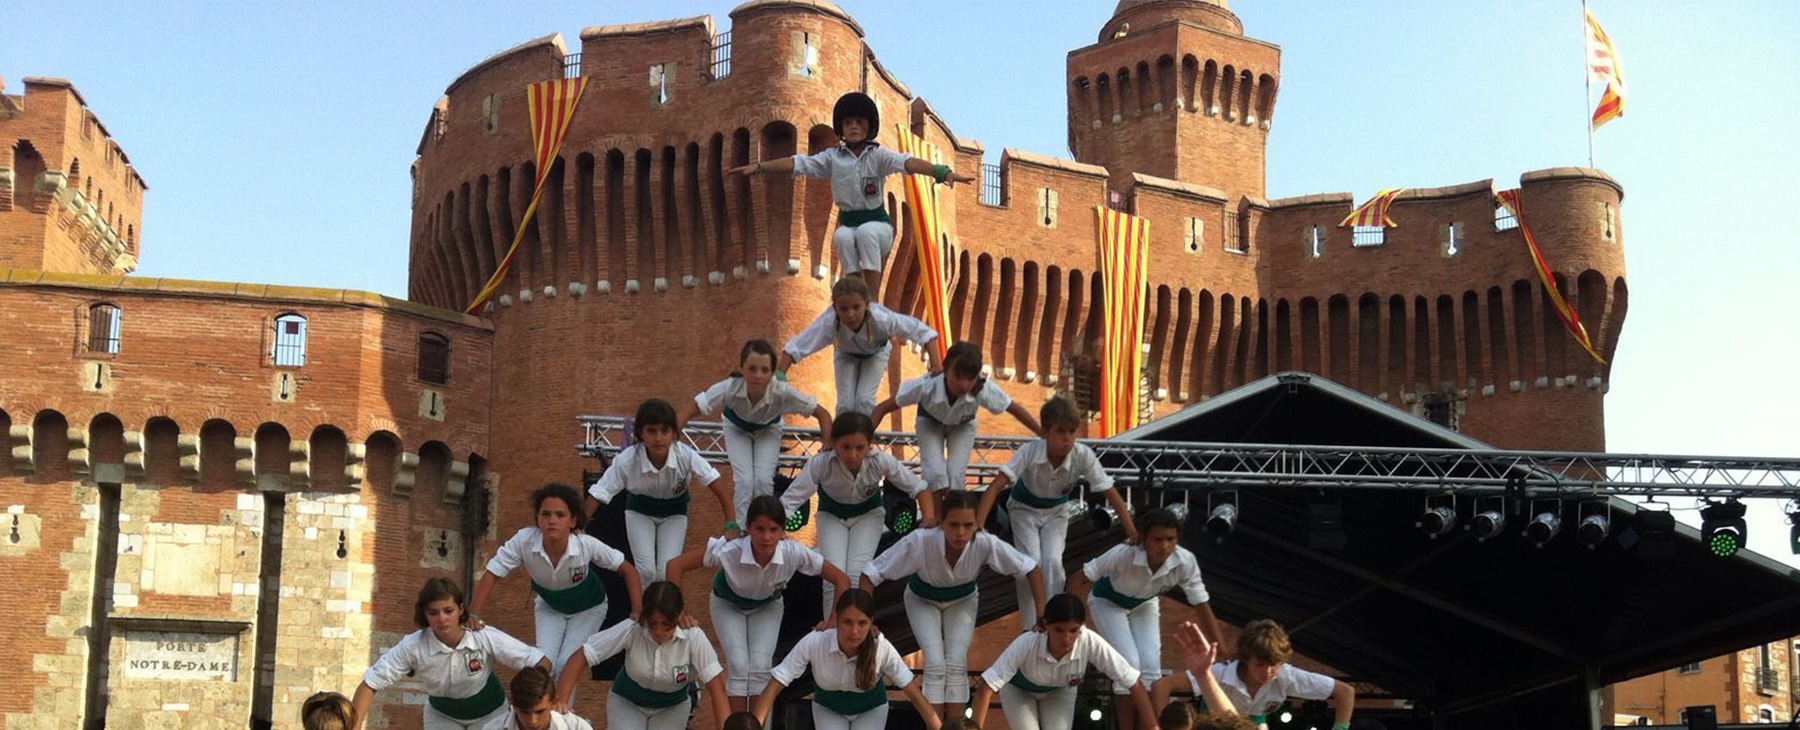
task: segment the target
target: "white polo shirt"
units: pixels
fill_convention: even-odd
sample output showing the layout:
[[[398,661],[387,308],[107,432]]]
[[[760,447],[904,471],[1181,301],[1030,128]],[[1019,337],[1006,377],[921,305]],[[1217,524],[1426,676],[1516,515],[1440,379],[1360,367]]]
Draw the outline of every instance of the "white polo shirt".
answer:
[[[859,356],[875,355],[888,346],[891,338],[897,336],[914,343],[924,345],[937,339],[938,333],[919,319],[893,311],[878,303],[869,302],[862,326],[854,330],[840,323],[834,308],[828,308],[799,333],[785,344],[783,349],[796,363],[831,344],[838,353]]]
[[[497,550],[494,556],[486,565],[486,571],[502,579],[522,565],[534,582],[548,590],[560,590],[582,584],[592,566],[598,566],[606,570],[617,571],[624,562],[624,554],[588,534],[570,534],[566,550],[554,559],[545,552],[541,530],[536,527],[528,527],[520,530]]]
[[[999,469],[1013,483],[1023,482],[1027,491],[1036,496],[1047,499],[1054,499],[1071,495],[1077,483],[1085,478],[1092,492],[1103,492],[1114,487],[1113,479],[1105,472],[1092,448],[1082,443],[1076,443],[1060,464],[1049,463],[1047,442],[1041,438],[1027,442],[1016,450],[1011,460]]]
[[[691,683],[703,685],[724,671],[715,651],[705,634],[699,628],[677,628],[667,643],[657,644],[648,631],[635,621],[627,619],[589,637],[581,647],[591,667],[625,651],[625,670],[633,680],[645,689],[655,692],[672,692],[686,688]]]
[[[427,695],[446,698],[464,698],[473,696],[485,688],[495,662],[516,670],[536,664],[546,657],[542,652],[490,626],[481,630],[465,629],[462,640],[454,647],[446,646],[428,629],[421,629],[402,638],[400,642],[383,654],[364,674],[362,683],[379,692],[411,675]]]
[[[835,451],[828,450],[811,458],[782,495],[781,500],[785,513],[792,514],[816,492],[821,491],[832,499],[845,504],[857,504],[870,499],[879,493],[883,479],[914,497],[927,490],[925,482],[909,470],[888,451],[871,449],[858,472],[852,472],[839,460]]]
[[[591,724],[586,720],[571,713],[552,712],[547,730],[594,730]],[[482,730],[521,730],[516,717],[509,705],[508,710],[504,716],[485,726]]]
[[[817,688],[831,691],[855,692],[870,689],[856,685],[857,674],[855,654],[845,656],[839,645],[839,631],[835,628],[808,634],[799,641],[781,663],[772,669],[771,677],[784,685],[790,685],[811,667]],[[867,639],[878,642],[875,663],[878,674],[886,678],[890,687],[904,687],[913,681],[914,675],[895,648],[885,637],[876,634]]]
[[[919,412],[947,426],[954,426],[973,421],[979,409],[985,409],[994,414],[1004,413],[1011,405],[1013,400],[999,387],[982,378],[971,392],[956,400],[950,400],[944,384],[944,373],[911,379],[903,382],[894,397],[895,404],[900,406],[917,405]]]
[[[749,422],[761,424],[780,420],[786,414],[811,415],[817,407],[816,399],[800,391],[785,381],[773,380],[769,383],[761,399],[753,402],[749,399],[747,382],[741,377],[727,377],[695,396],[694,401],[702,414],[713,414],[729,407],[737,417]]]
[[[1209,594],[1203,581],[1196,557],[1188,549],[1178,546],[1157,571],[1150,571],[1145,550],[1140,546],[1121,544],[1083,565],[1082,572],[1090,580],[1110,579],[1113,589],[1129,597],[1154,599],[1173,587],[1180,586],[1189,602],[1196,605],[1209,602]]]
[[[794,174],[830,179],[834,203],[851,210],[869,210],[885,206],[885,181],[888,176],[904,171],[904,164],[911,156],[883,147],[871,140],[864,144],[861,154],[850,151],[849,145],[841,144],[814,154],[793,156]]]
[[[623,491],[661,499],[673,498],[687,492],[690,481],[698,479],[703,486],[712,484],[721,475],[696,450],[681,441],[672,444],[664,467],[658,468],[650,461],[641,444],[636,444],[620,452],[606,471],[589,489],[589,494],[602,503],[610,503],[613,497]]]
[[[924,582],[934,586],[947,587],[969,583],[978,580],[983,565],[1003,575],[1023,575],[1037,567],[1037,561],[989,533],[977,531],[954,566],[946,561],[945,542],[941,528],[915,530],[864,565],[864,574],[874,586],[885,580],[907,578],[916,574]]]
[[[1213,664],[1211,670],[1226,695],[1240,714],[1265,716],[1279,709],[1289,697],[1313,700],[1329,699],[1336,686],[1336,680],[1328,676],[1300,669],[1284,662],[1278,669],[1275,678],[1261,687],[1253,697],[1238,674],[1239,660]]]
[[[996,693],[1017,674],[1022,674],[1028,682],[1044,687],[1073,688],[1079,685],[1090,665],[1099,670],[1119,685],[1129,686],[1139,680],[1140,672],[1095,632],[1083,627],[1069,653],[1062,659],[1053,658],[1048,651],[1048,634],[1041,632],[1027,632],[1016,638],[980,677]]]
[[[800,573],[816,576],[821,573],[824,562],[823,555],[791,538],[779,542],[767,566],[756,563],[749,535],[733,540],[717,537],[709,538],[703,559],[703,566],[719,568],[732,592],[745,599],[760,600],[781,593],[793,575]]]

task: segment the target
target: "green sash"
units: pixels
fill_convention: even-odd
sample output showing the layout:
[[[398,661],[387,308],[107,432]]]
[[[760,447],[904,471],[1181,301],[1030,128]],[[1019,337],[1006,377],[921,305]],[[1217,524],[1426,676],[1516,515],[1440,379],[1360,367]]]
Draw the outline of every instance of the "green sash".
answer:
[[[686,515],[691,498],[691,493],[684,491],[680,496],[669,498],[659,498],[628,492],[626,496],[626,510],[652,517],[659,518]]]
[[[843,520],[849,520],[876,510],[883,509],[882,495],[878,492],[864,501],[853,503],[839,502],[831,497],[821,488],[818,492],[819,500],[819,511],[832,515]]]
[[[1133,610],[1152,599],[1150,598],[1140,598],[1127,595],[1120,592],[1113,586],[1110,577],[1104,577],[1094,583],[1092,587],[1093,595],[1103,598],[1127,610]]]
[[[1066,494],[1050,498],[1041,497],[1031,492],[1022,480],[1013,481],[1009,494],[1012,500],[1030,507],[1042,509],[1057,507],[1070,501],[1070,495]]]
[[[464,698],[447,698],[435,696],[428,696],[428,702],[433,709],[446,716],[458,720],[469,721],[483,718],[506,705],[506,696],[498,677],[490,671],[487,682],[475,695]]]
[[[1014,674],[1008,683],[1015,687],[1027,692],[1040,695],[1064,689],[1068,689],[1068,687],[1052,687],[1040,685],[1030,681],[1025,676],[1022,671]]]
[[[839,209],[839,226],[854,228],[870,222],[892,223],[887,211],[883,206],[874,209],[862,210]]]
[[[838,691],[815,688],[814,697],[818,704],[833,712],[843,716],[856,716],[887,704],[887,684],[883,681],[877,681],[870,690],[850,690]]]
[[[615,678],[612,692],[636,706],[645,709],[659,709],[675,706],[691,699],[688,687],[672,691],[655,691],[644,688],[633,679],[623,667]]]
[[[590,564],[583,581],[567,588],[554,590],[545,588],[534,580],[531,584],[533,590],[550,608],[564,615],[573,615],[604,604],[607,600],[607,593],[603,583]]]
[[[752,599],[741,596],[731,589],[723,571],[715,572],[712,584],[712,594],[746,611],[755,610],[782,598],[780,592],[761,599]]]
[[[934,585],[926,582],[915,574],[908,582],[908,589],[918,596],[924,599],[941,602],[954,601],[971,595],[976,592],[978,585],[975,581],[946,587]]]
[[[753,422],[741,417],[729,406],[723,409],[724,417],[739,429],[749,433],[754,433],[771,426],[776,426],[782,424],[782,419],[779,415],[773,420],[761,423]]]

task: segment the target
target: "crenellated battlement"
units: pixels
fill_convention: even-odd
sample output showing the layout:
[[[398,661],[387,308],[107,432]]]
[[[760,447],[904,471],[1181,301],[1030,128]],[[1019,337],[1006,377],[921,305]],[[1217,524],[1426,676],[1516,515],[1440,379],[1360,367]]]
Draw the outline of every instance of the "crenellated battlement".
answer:
[[[26,77],[23,95],[7,96],[0,80],[0,209],[0,227],[9,233],[0,237],[0,266],[86,273],[128,273],[137,267],[143,195],[147,186],[123,150],[72,83],[60,78]]]

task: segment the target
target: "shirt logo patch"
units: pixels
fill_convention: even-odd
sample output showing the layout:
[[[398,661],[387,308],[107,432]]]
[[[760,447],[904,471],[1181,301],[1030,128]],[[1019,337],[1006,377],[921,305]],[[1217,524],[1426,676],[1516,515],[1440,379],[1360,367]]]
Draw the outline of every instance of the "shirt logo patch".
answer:
[[[873,484],[864,486],[863,493],[864,498],[872,497],[877,491],[877,486]]]
[[[478,651],[465,652],[466,657],[466,667],[469,674],[474,675],[481,673],[485,669],[482,653]]]
[[[576,583],[580,583],[584,580],[586,573],[584,568],[578,567],[571,570],[571,580]]]
[[[1069,674],[1067,681],[1067,685],[1070,687],[1076,687],[1080,685],[1083,678],[1081,674]]]
[[[876,179],[872,177],[864,177],[862,185],[863,189],[863,194],[867,197],[873,197],[876,193]]]
[[[1262,714],[1268,714],[1272,713],[1281,706],[1278,702],[1270,701],[1265,703],[1264,709]]]
[[[676,665],[673,669],[675,683],[687,683],[693,667],[687,663],[682,665]]]

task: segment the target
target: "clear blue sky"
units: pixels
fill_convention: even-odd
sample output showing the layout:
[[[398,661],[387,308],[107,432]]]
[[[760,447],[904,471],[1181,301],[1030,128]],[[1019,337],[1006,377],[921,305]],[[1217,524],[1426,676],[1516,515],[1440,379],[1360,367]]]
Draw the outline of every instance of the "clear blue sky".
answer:
[[[733,2],[468,3],[296,2],[48,3],[10,0],[0,27],[0,74],[16,94],[23,75],[61,76],[74,81],[148,181],[141,274],[354,288],[404,296],[409,205],[408,165],[432,105],[458,73],[494,52],[553,31],[574,44],[582,26],[712,14],[723,29]],[[1800,164],[1800,67],[1800,3],[1783,0],[1708,2],[1593,0],[1593,8],[1619,46],[1632,91],[1626,117],[1599,131],[1598,165],[1625,185],[1622,220],[1632,304],[1607,403],[1609,447],[1628,452],[1800,455],[1797,299],[1784,292],[1800,267],[1790,188]],[[1239,0],[1233,3],[1249,34],[1283,47],[1283,83],[1269,143],[1270,196],[1456,184],[1492,177],[1505,187],[1526,170],[1586,163],[1579,1],[1478,3],[1417,0]],[[1066,51],[1094,42],[1111,0],[1020,2],[948,0],[839,0],[860,21],[881,61],[940,111],[958,134],[987,144],[1067,156],[1062,81]],[[1775,505],[1753,506],[1752,547],[1790,559]]]

